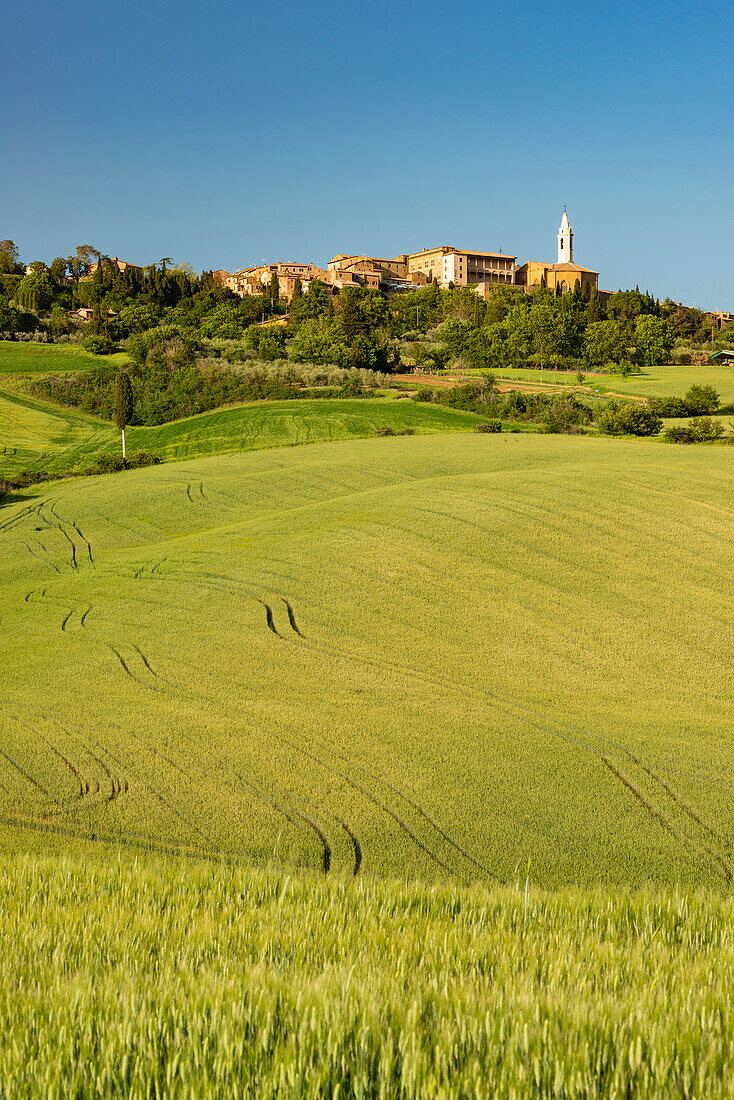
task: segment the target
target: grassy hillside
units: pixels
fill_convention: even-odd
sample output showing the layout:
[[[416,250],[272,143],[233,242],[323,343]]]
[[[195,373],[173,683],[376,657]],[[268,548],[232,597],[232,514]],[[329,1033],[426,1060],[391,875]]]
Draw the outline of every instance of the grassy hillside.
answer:
[[[396,1098],[449,1097],[681,1098],[730,1096],[734,1062],[730,995],[734,974],[731,901],[712,897],[572,891],[551,895],[532,889],[486,889],[338,880],[196,866],[178,869],[135,861],[20,861],[0,860],[0,975],[2,979],[0,1066],[4,1095],[59,1097],[227,1096]]]
[[[538,884],[671,882],[728,889],[732,875],[734,744],[731,713],[734,514],[728,449],[669,448],[642,441],[469,433],[344,442],[199,460],[43,487],[0,512],[1,715],[0,802],[4,843],[44,850],[102,843],[344,872],[507,883],[530,861]]]
[[[720,394],[725,405],[734,404],[734,368],[723,366],[688,366],[666,365],[646,369],[643,375],[625,377],[615,374],[587,373],[585,385],[602,393],[611,392],[636,396],[683,396],[692,384],[714,386]],[[520,369],[506,369],[495,372],[498,378],[540,383],[540,372],[536,370]],[[545,383],[567,384],[577,387],[576,373],[545,370],[541,375]]]
[[[20,374],[48,372],[61,372],[87,370],[98,364],[119,363],[129,362],[128,357],[125,353],[117,353],[110,356],[98,356],[86,351],[78,345],[43,344],[32,342],[0,340],[0,374]]]
[[[397,431],[410,426],[417,432],[468,430],[481,419],[473,414],[405,401],[356,399],[352,400],[303,400],[263,403],[221,409],[157,427],[130,427],[127,433],[128,449],[152,451],[165,459],[243,451],[373,435],[376,428],[390,426]],[[46,470],[55,474],[90,466],[102,453],[121,450],[119,433],[111,424],[85,414],[0,389],[0,472],[9,475],[28,470]]]

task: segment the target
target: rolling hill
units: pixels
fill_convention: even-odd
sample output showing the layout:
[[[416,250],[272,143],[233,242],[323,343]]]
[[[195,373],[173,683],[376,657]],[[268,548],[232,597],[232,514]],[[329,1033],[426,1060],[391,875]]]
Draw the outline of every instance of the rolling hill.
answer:
[[[531,861],[533,880],[543,886],[658,883],[729,888],[734,797],[731,701],[732,534],[728,448],[670,448],[643,441],[455,433],[397,439],[368,439],[192,460],[105,477],[49,484],[7,504],[0,513],[2,639],[0,817],[4,845],[12,850],[91,851],[111,845],[166,854],[320,869],[326,872],[506,883]]]
[[[166,460],[370,436],[380,427],[421,432],[469,430],[482,419],[471,413],[403,400],[360,399],[300,400],[267,402],[227,407],[158,426],[133,426],[127,429],[128,449],[151,451]],[[120,435],[112,424],[102,419],[0,388],[0,475],[10,476],[25,471],[71,472],[90,467],[103,453],[120,453]]]

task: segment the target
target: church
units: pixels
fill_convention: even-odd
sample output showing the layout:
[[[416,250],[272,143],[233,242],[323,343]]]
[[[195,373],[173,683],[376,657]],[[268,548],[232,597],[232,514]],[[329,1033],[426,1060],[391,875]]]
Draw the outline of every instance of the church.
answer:
[[[552,263],[530,260],[519,267],[516,272],[516,283],[530,288],[543,284],[550,289],[562,293],[573,290],[577,281],[581,288],[598,289],[598,273],[573,263],[573,233],[565,207],[558,233],[558,263]]]

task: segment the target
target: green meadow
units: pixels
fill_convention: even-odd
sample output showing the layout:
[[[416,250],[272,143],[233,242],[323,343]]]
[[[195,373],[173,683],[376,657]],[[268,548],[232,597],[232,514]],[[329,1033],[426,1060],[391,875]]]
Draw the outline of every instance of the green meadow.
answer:
[[[192,460],[30,489],[0,512],[2,639],[0,817],[5,844],[36,851],[107,847],[327,872],[502,885],[528,865],[535,886],[729,888],[732,876],[732,558],[729,448],[674,448],[643,441],[529,434],[482,436],[469,432],[335,442]]]
[[[45,344],[34,342],[0,340],[0,374],[18,374],[79,371],[87,370],[96,365],[112,363],[122,364],[129,361],[126,353],[117,353],[110,356],[100,356],[92,354],[78,345]]]
[[[723,405],[734,405],[734,367],[711,365],[705,366],[661,365],[647,368],[644,374],[625,377],[618,374],[587,372],[584,385],[603,394],[610,392],[639,397],[659,396],[683,396],[692,384],[712,386],[720,393]],[[494,372],[499,379],[550,384],[577,386],[576,374],[572,372],[545,370],[541,374],[539,370],[506,368]]]
[[[127,429],[128,450],[149,450],[165,459],[174,459],[370,436],[379,428],[389,427],[396,431],[411,429],[417,433],[469,430],[482,419],[471,413],[388,398],[371,400],[353,399],[279,401],[229,407],[155,427],[134,426]],[[10,476],[24,471],[41,470],[59,474],[83,469],[93,464],[103,453],[120,452],[120,435],[113,425],[99,418],[0,388],[0,473]]]

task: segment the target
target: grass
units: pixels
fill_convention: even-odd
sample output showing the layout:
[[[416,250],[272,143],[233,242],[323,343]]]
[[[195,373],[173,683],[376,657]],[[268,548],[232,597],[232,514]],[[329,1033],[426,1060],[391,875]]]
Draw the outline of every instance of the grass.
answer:
[[[545,1097],[657,1100],[689,1097],[728,1098],[734,1067],[730,998],[734,972],[731,901],[712,896],[572,890],[551,895],[531,888],[526,901],[521,888],[486,889],[357,880],[353,883],[259,871],[199,866],[175,868],[150,861],[21,860],[0,859],[0,972],[4,993],[0,1007],[0,1072],[4,1096],[89,1097],[283,1097],[444,1098]]]
[[[728,448],[669,448],[644,441],[457,433],[343,442],[193,460],[106,477],[46,485],[3,507],[0,522],[0,731],[0,837],[24,851],[123,848],[341,873],[508,884],[531,856],[534,882],[544,887],[678,885],[728,891],[732,877],[734,743],[731,712],[732,537]]]
[[[125,353],[118,353],[108,356],[98,356],[87,351],[78,345],[43,344],[34,342],[0,340],[0,374],[18,374],[60,372],[87,370],[94,366],[112,363],[122,364],[130,361]]]
[[[734,368],[721,366],[688,366],[667,365],[647,368],[643,375],[625,377],[617,374],[603,374],[587,372],[584,385],[603,394],[609,392],[642,397],[657,396],[683,396],[692,384],[714,386],[721,395],[724,406],[734,404]],[[508,368],[494,372],[499,379],[537,383],[541,383],[541,372],[537,370]],[[546,384],[578,386],[575,372],[544,370],[542,374],[542,381]]]
[[[351,400],[303,400],[261,403],[222,409],[156,427],[130,427],[127,432],[128,449],[152,451],[165,459],[182,458],[369,436],[379,427],[389,426],[398,431],[410,427],[419,432],[470,430],[481,418],[472,414],[408,401],[355,399]],[[57,474],[89,467],[103,453],[120,451],[120,437],[114,426],[98,418],[6,390],[0,390],[0,472],[9,475],[28,470],[45,470]]]

